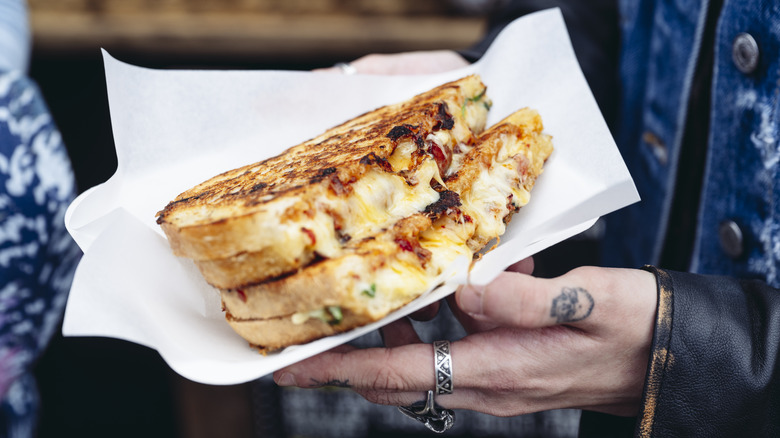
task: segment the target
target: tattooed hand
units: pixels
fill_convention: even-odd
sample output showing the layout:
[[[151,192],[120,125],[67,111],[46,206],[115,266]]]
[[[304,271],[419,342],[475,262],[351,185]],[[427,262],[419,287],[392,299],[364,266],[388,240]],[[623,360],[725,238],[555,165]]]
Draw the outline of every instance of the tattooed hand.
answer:
[[[452,344],[454,393],[437,397],[437,403],[447,408],[475,410],[501,416],[508,416],[559,408],[580,408],[620,415],[635,415],[639,407],[650,350],[657,296],[654,276],[646,271],[623,269],[579,268],[555,279],[541,279],[530,276],[533,263],[529,258],[487,285],[462,287],[450,300],[451,308],[470,335]],[[385,328],[384,337],[387,348],[358,350],[343,346],[277,372],[274,379],[281,385],[311,386],[311,382],[349,382],[351,388],[372,402],[395,405],[409,405],[420,400],[425,392],[433,387],[433,352],[430,344],[421,344],[409,321],[401,320]]]

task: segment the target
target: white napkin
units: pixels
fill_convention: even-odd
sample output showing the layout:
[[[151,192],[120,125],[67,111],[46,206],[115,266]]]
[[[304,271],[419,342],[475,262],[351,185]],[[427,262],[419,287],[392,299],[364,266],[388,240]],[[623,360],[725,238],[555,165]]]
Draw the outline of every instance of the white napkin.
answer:
[[[453,267],[454,276],[442,286],[375,324],[266,356],[257,353],[228,327],[221,312],[218,293],[205,282],[190,261],[173,256],[156,222],[156,213],[180,192],[220,172],[266,158],[357,115],[380,106],[401,101],[420,92],[472,73],[480,74],[493,102],[488,125],[527,105],[539,111],[556,148],[533,192],[530,204],[514,217],[500,245],[476,264],[470,275],[471,283],[487,283],[509,265],[588,228],[599,217],[638,200],[637,192],[576,61],[559,9],[551,9],[520,18],[504,29],[480,61],[457,71],[421,76],[353,76],[285,71],[213,71],[155,70],[124,64],[104,52],[107,87],[118,162],[117,172],[105,183],[86,191],[71,204],[66,217],[66,227],[85,253],[74,278],[62,328],[65,336],[108,336],[127,340],[155,348],[175,371],[192,380],[209,384],[233,384],[249,381],[360,336],[452,293],[467,278],[464,261]]]

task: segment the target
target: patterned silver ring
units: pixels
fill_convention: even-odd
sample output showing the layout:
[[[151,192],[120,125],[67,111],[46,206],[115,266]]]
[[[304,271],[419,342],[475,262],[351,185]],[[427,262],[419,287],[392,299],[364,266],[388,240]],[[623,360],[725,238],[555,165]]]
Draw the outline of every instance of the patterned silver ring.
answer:
[[[442,433],[454,426],[455,414],[453,410],[443,408],[435,403],[435,395],[451,394],[453,390],[452,369],[452,362],[450,342],[446,340],[433,342],[435,375],[435,390],[428,390],[424,401],[420,401],[408,406],[398,406],[399,411],[409,417],[421,422],[429,429],[437,433]]]
[[[340,69],[343,74],[348,75],[353,75],[357,73],[357,70],[352,64],[344,62],[339,62],[334,65],[334,66]]]
[[[450,342],[446,340],[442,340],[433,342],[435,365],[436,389],[436,395],[452,394],[453,390],[452,357],[451,358]]]

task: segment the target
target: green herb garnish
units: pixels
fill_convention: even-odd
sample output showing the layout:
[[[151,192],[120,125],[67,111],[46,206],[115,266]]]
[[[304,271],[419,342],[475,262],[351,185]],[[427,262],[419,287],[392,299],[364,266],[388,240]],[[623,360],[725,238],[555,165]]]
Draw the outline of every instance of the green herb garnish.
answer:
[[[471,102],[476,102],[482,99],[484,96],[486,92],[486,88],[485,87],[482,91],[475,96],[466,99]]]
[[[327,322],[331,325],[336,325],[342,322],[343,318],[342,309],[338,306],[329,306],[326,308],[331,317],[331,319]]]
[[[371,298],[374,298],[376,294],[376,284],[372,283],[369,288],[362,291],[361,293]]]
[[[485,95],[487,88],[484,88],[476,95],[472,97],[468,97],[461,106],[461,114],[464,118],[466,115],[466,106],[468,102],[472,102],[472,103],[480,101]],[[490,110],[492,102],[487,101],[483,102],[483,106],[488,110]]]

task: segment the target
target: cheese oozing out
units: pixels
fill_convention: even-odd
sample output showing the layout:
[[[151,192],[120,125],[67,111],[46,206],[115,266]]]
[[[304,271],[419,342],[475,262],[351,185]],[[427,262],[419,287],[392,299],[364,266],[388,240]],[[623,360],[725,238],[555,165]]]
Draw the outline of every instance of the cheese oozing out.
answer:
[[[529,202],[531,193],[525,188],[528,163],[533,157],[527,146],[512,136],[502,136],[500,149],[490,163],[484,164],[479,175],[471,186],[461,194],[461,208],[440,218],[419,235],[419,245],[430,253],[430,258],[424,267],[408,252],[401,251],[384,266],[372,272],[367,269],[357,272],[350,297],[343,305],[347,308],[354,307],[380,317],[416,298],[420,293],[433,287],[440,275],[460,256],[472,257],[478,248],[472,248],[472,240],[477,236],[490,239],[500,237],[506,230],[505,218],[508,214]],[[300,323],[305,322],[311,312],[302,312],[293,316],[293,321]],[[369,289],[373,289],[372,294],[364,293]]]
[[[438,167],[431,158],[425,158],[415,171],[405,177],[377,169],[370,169],[357,181],[350,186],[351,191],[345,198],[328,193],[323,193],[308,213],[295,215],[293,220],[263,223],[263,234],[266,246],[274,246],[281,256],[293,258],[310,249],[325,258],[334,258],[343,253],[345,241],[357,241],[367,236],[374,235],[403,218],[421,211],[439,199],[439,193],[431,187],[430,181],[438,177]],[[282,199],[276,203],[270,203],[268,207],[278,217],[283,217],[296,208],[295,199]]]
[[[432,159],[426,158],[411,176],[406,179],[400,175],[375,169],[370,170],[359,180],[352,185],[352,193],[347,199],[331,198],[327,208],[343,220],[341,232],[356,240],[374,234],[388,227],[400,219],[421,211],[439,199],[439,193],[431,187],[430,181],[438,175],[437,166]]]
[[[457,171],[462,162],[462,157],[472,148],[461,142],[471,139],[474,132],[480,132],[485,128],[490,102],[485,95],[485,88],[463,90],[466,96],[461,103],[448,101],[447,107],[451,109],[455,122],[452,129],[435,130],[427,135],[426,141],[435,143],[453,151],[451,163],[442,175],[434,158],[429,155],[423,155],[422,161],[412,173],[407,172],[413,165],[418,146],[412,138],[402,138],[388,160],[393,173],[377,169],[371,169],[358,180],[350,186],[351,192],[347,198],[324,196],[317,204],[315,218],[294,223],[292,229],[283,233],[291,254],[303,250],[302,246],[313,233],[314,243],[308,246],[320,255],[326,257],[335,257],[341,252],[343,240],[355,240],[372,235],[401,219],[422,210],[439,199],[439,194],[428,184],[433,180],[444,186],[443,178]],[[340,223],[335,224],[333,218],[324,218],[328,215],[335,216]],[[299,245],[289,245],[298,240]],[[300,236],[290,236],[291,232]]]

